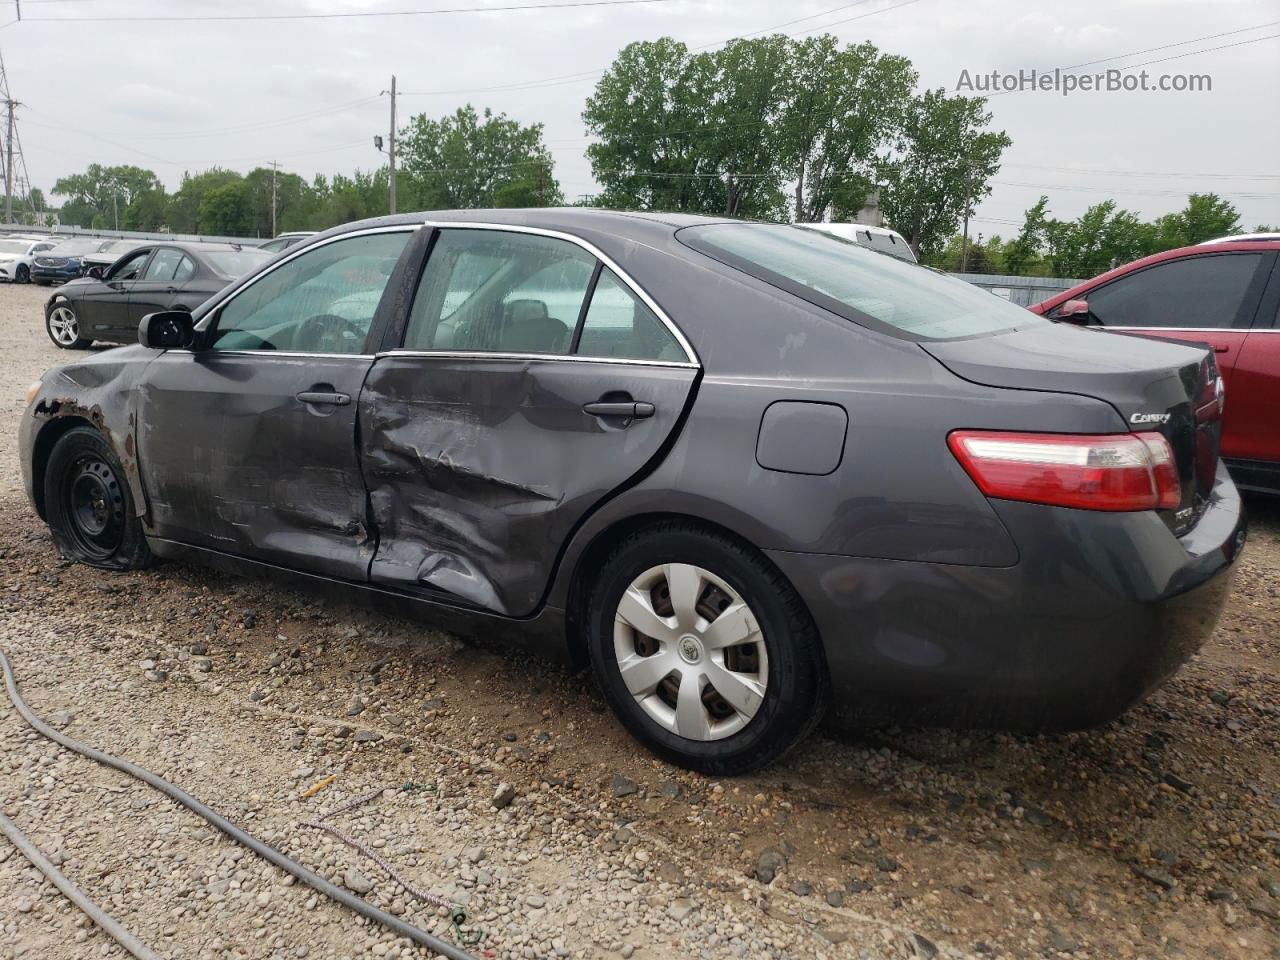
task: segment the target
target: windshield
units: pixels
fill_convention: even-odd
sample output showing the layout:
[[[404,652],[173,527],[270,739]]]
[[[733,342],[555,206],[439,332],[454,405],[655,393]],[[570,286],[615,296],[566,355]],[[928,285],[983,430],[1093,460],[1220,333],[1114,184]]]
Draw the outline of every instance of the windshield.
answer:
[[[269,254],[257,249],[202,251],[205,259],[209,261],[220,275],[235,279],[243,276],[271,258]]]
[[[0,240],[0,254],[20,254],[25,255],[32,245],[32,241],[6,240]]]
[[[145,241],[129,240],[119,240],[109,242],[100,248],[98,252],[113,254],[119,256],[144,245]]]
[[[978,336],[1049,322],[960,279],[871,250],[832,235],[789,225],[738,223],[688,227],[678,231],[678,239],[692,248],[853,321],[882,331],[918,339],[942,340]]]
[[[48,255],[53,256],[75,257],[94,252],[98,250],[103,241],[99,239],[73,239],[64,241],[56,245],[52,250],[48,251]]]

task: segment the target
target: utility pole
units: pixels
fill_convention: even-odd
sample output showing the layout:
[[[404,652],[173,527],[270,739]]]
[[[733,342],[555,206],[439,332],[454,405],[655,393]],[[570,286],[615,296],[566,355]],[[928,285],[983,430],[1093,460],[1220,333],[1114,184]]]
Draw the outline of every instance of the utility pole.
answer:
[[[389,157],[389,213],[394,215],[397,211],[397,182],[396,159],[396,78],[393,74],[391,79],[390,94],[390,106]]]
[[[17,104],[11,97],[4,101],[7,108],[7,130],[5,146],[6,150],[5,167],[5,223],[13,223],[13,183],[14,179],[13,160],[14,134],[14,109]]]
[[[277,234],[277,178],[278,162],[273,160],[270,164],[272,167],[272,185],[271,208],[271,237],[274,238]]]

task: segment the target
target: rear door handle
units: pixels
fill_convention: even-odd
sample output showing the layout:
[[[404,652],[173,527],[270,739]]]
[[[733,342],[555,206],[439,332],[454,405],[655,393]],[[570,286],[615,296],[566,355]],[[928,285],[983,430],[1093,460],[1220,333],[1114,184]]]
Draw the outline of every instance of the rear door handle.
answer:
[[[1213,348],[1216,353],[1225,353],[1229,352],[1230,348],[1229,346],[1221,345],[1215,345]]]
[[[652,403],[631,401],[614,402],[606,401],[594,401],[584,405],[583,410],[592,416],[634,419],[645,419],[653,416],[656,411],[655,407]]]
[[[352,398],[347,394],[335,392],[303,391],[295,395],[295,399],[306,404],[318,404],[340,406],[348,405]]]

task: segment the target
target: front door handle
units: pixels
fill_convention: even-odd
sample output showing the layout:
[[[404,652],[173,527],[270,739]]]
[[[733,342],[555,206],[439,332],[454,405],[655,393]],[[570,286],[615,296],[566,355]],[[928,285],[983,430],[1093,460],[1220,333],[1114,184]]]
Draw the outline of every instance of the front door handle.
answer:
[[[609,401],[594,401],[584,405],[583,410],[591,416],[633,419],[645,419],[653,416],[656,411],[655,407],[652,403],[632,401],[613,402]]]
[[[1230,351],[1230,347],[1225,345],[1215,345],[1213,349],[1217,353],[1226,353]]]
[[[306,404],[314,404],[344,406],[350,404],[351,398],[348,394],[335,392],[303,391],[295,395],[295,399]]]

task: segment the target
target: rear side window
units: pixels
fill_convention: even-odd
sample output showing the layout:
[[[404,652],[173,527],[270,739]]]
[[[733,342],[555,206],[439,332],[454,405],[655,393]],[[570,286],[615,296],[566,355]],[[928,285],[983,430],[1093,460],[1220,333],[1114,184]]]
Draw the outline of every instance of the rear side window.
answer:
[[[852,321],[891,334],[917,340],[946,340],[993,334],[1050,322],[964,281],[921,266],[881,254],[844,239],[798,226],[739,223],[687,227],[677,232],[678,239],[691,248]]]
[[[602,268],[585,317],[576,353],[583,356],[652,360],[684,361],[685,354],[671,333],[654,313],[608,268]]]
[[[183,257],[180,251],[170,248],[160,248],[155,253],[147,267],[142,279],[160,281],[173,279],[175,271]]]
[[[1263,258],[1262,253],[1228,253],[1166,261],[1117,279],[1086,294],[1091,316],[1103,326],[1134,327],[1211,328],[1226,329],[1248,321],[1238,315]]]

